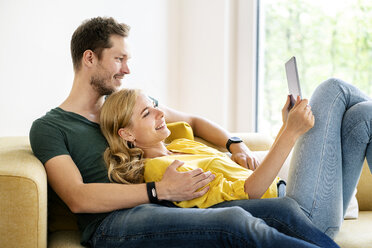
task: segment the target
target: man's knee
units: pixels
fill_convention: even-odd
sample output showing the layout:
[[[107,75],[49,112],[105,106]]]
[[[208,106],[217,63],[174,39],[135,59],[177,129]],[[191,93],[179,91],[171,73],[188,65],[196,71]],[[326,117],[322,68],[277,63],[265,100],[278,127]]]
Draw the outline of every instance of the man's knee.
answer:
[[[334,239],[338,232],[339,232],[340,228],[341,227],[328,227],[325,231],[324,229],[324,233],[332,239]]]
[[[255,217],[249,212],[240,207],[236,206],[233,207],[221,208],[217,217],[219,222],[220,222],[221,228],[222,226],[227,230],[235,230],[235,231],[239,230],[243,233],[248,233],[251,231],[249,230],[260,228],[261,225],[266,225],[264,221],[262,219]]]
[[[310,214],[309,213],[307,209],[302,208],[298,202],[289,196],[285,196],[287,197],[280,198],[280,202],[278,206],[281,208],[281,213],[283,213],[284,214],[277,216],[287,219],[287,221],[292,222],[302,221],[311,222]]]
[[[240,222],[245,219],[250,218],[254,218],[251,213],[250,213],[246,211],[242,208],[237,206],[232,206],[234,207],[221,208],[218,214],[219,219],[223,221],[224,223],[229,224],[235,225],[235,222],[239,221]]]
[[[278,199],[279,203],[279,206],[284,210],[282,211],[295,212],[301,209],[300,208],[300,207],[296,200],[295,200],[290,197],[283,197]]]

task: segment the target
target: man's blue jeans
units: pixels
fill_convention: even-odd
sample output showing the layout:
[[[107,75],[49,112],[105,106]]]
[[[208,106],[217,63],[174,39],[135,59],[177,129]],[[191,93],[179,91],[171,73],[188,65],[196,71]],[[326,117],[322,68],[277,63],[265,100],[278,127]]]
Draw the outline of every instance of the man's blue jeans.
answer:
[[[152,204],[144,204],[132,209],[115,211],[102,222],[91,240],[92,245],[96,247],[215,247],[332,247],[338,247],[328,236],[318,230],[305,215],[295,201],[286,197],[272,199],[256,200],[244,200],[225,202],[216,205],[208,209],[168,207]],[[305,240],[318,244],[315,245]]]

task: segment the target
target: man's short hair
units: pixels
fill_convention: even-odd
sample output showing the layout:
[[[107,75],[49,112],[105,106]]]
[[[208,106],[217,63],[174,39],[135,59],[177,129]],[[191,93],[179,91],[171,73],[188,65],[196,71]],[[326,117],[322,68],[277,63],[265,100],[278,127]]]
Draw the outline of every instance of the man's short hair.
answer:
[[[123,37],[127,37],[129,33],[130,27],[123,23],[118,23],[114,18],[110,17],[95,17],[97,18],[92,18],[85,21],[76,29],[72,36],[71,41],[71,52],[72,60],[75,72],[79,70],[81,66],[81,61],[83,54],[86,50],[91,50],[96,54],[100,60],[103,49],[112,47],[110,40],[111,35],[118,35]]]

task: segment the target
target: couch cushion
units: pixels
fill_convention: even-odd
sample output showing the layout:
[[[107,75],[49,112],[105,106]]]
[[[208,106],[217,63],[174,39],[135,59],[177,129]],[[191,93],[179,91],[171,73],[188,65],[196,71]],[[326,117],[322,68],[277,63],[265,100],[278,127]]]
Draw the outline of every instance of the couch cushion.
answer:
[[[358,200],[359,206],[359,210],[364,211],[372,211],[372,195],[371,191],[372,187],[372,175],[369,169],[367,162],[365,160],[361,176],[357,187],[358,191],[356,196]]]
[[[80,245],[80,232],[78,231],[58,231],[49,235],[48,240],[48,248],[82,248],[85,246]]]
[[[354,220],[344,220],[339,233],[335,239],[336,243],[340,245],[341,248],[366,248],[372,247],[371,222],[372,224],[372,211],[359,211],[359,218]]]
[[[78,230],[77,219],[75,215],[71,211],[68,207],[56,194],[49,186],[48,188],[48,232],[62,231]]]

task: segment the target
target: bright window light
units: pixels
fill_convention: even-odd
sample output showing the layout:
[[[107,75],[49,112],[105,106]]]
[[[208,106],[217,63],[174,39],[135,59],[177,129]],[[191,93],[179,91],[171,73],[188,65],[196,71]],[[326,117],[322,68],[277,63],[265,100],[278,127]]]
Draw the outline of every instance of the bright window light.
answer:
[[[284,64],[292,56],[296,56],[303,97],[310,98],[311,94],[318,84],[330,77],[337,77],[357,86],[370,96],[372,95],[372,1],[368,0],[288,0],[260,0],[260,5],[258,66],[259,70],[258,77],[258,131],[269,133],[274,136],[279,130],[281,123],[281,109],[285,102],[288,91]]]

